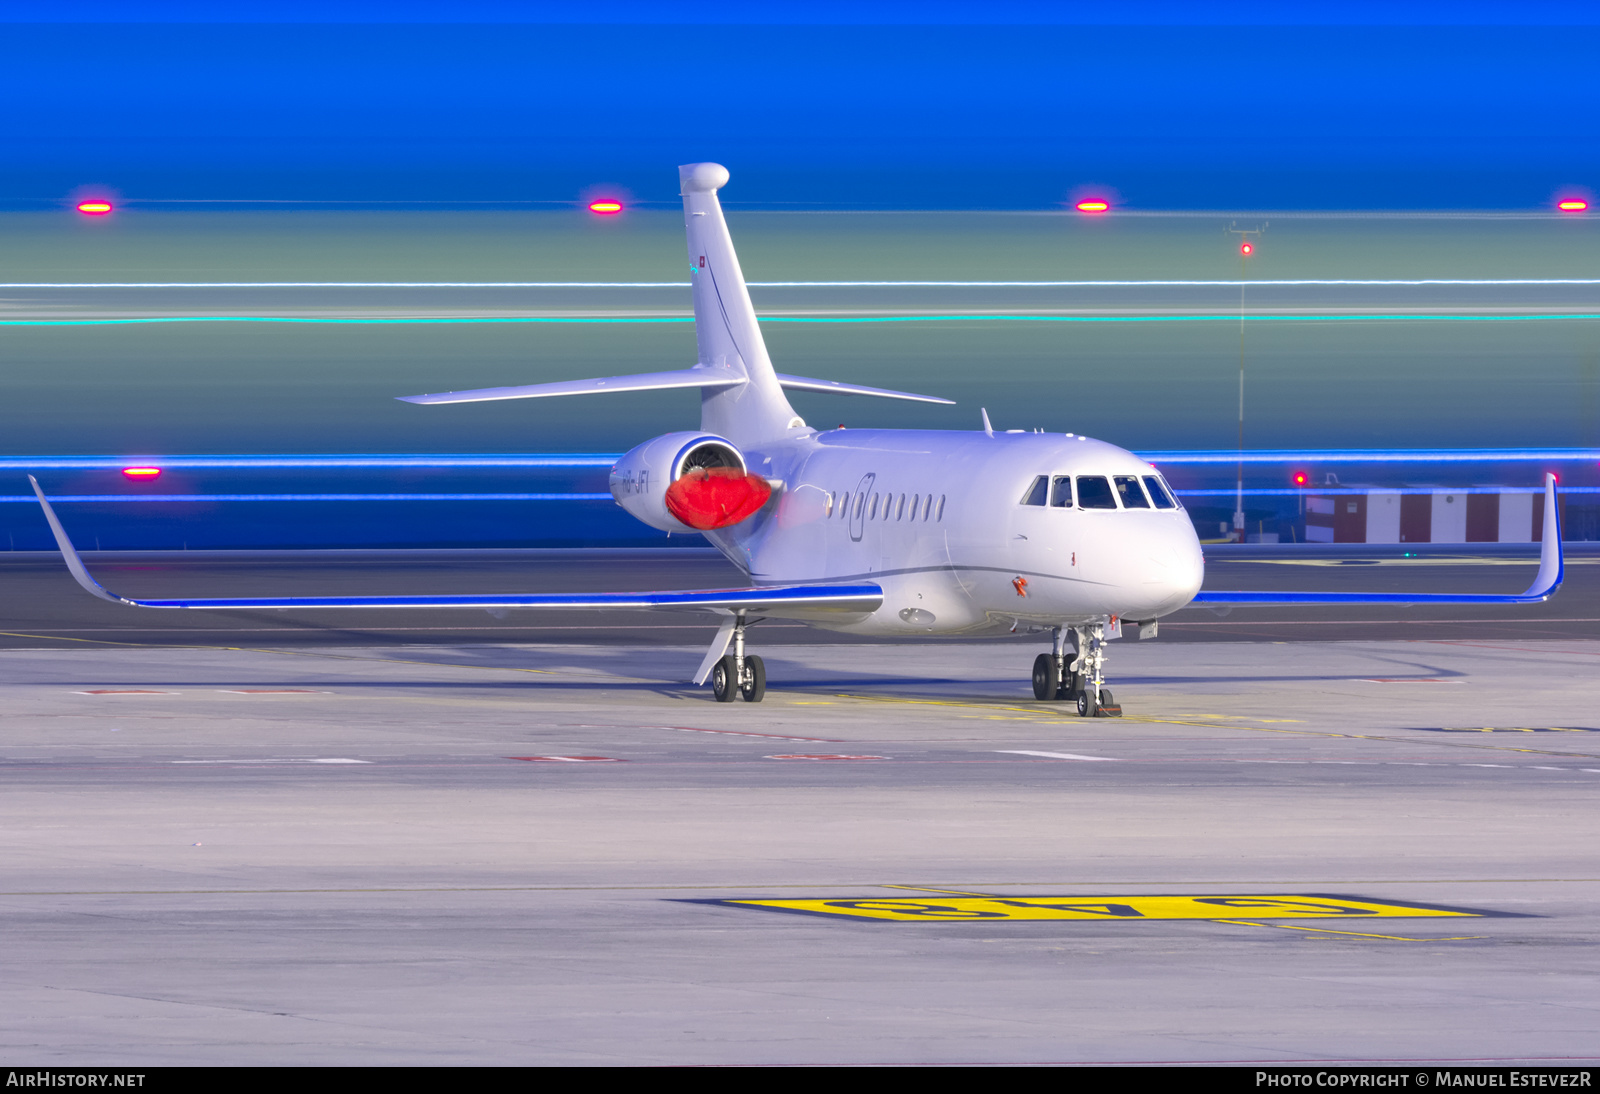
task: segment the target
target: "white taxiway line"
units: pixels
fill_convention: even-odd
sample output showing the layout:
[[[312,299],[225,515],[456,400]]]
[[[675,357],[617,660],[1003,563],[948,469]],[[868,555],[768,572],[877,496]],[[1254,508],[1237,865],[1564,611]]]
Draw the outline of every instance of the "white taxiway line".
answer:
[[[998,753],[1011,754],[1064,760],[1098,762],[1118,762],[1116,759],[1058,752],[1019,750],[994,750]]]
[[[272,765],[295,764],[333,764],[337,765],[362,764],[370,764],[372,761],[349,758],[273,758],[269,759],[223,759],[177,760],[169,761],[173,764],[194,765]]]

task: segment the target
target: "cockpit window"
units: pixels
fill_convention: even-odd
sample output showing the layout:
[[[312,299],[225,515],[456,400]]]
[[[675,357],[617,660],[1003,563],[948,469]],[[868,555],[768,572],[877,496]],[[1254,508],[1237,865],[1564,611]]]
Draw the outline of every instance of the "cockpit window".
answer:
[[[1151,508],[1140,485],[1138,476],[1127,475],[1113,477],[1123,508],[1128,509],[1142,509]]]
[[[1144,477],[1144,482],[1157,509],[1175,509],[1177,505],[1159,476],[1150,475]]]
[[[1078,476],[1077,481],[1078,501],[1081,508],[1088,509],[1118,509],[1115,495],[1107,478],[1100,476]]]
[[[1051,481],[1049,505],[1053,507],[1061,507],[1070,508],[1073,504],[1073,494],[1070,476],[1054,476]]]
[[[1048,477],[1042,475],[1035,478],[1023,496],[1021,504],[1035,506],[1045,506],[1046,498],[1048,482]]]

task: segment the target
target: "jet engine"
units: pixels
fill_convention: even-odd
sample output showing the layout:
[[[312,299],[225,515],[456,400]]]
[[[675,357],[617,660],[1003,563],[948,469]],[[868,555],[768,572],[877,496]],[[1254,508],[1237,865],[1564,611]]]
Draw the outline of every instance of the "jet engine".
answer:
[[[773,491],[765,479],[748,472],[742,453],[730,441],[715,435],[697,432],[677,432],[657,437],[628,452],[611,468],[609,484],[613,497],[627,512],[648,525],[669,532],[707,531],[731,526],[750,517],[765,505]]]

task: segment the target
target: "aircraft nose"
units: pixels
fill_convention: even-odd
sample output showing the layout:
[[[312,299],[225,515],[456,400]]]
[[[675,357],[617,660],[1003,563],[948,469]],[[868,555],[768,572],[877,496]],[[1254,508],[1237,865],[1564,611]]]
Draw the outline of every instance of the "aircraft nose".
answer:
[[[1204,561],[1197,535],[1185,519],[1183,524],[1166,528],[1161,536],[1149,536],[1143,575],[1143,592],[1149,601],[1148,609],[1150,615],[1165,615],[1188,603],[1200,589],[1204,574]]]

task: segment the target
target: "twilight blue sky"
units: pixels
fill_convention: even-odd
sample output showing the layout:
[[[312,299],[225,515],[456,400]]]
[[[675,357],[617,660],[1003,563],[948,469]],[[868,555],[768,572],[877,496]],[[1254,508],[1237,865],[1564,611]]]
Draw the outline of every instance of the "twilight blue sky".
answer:
[[[593,183],[616,183],[643,200],[674,201],[676,163],[716,158],[736,172],[730,202],[966,208],[1050,207],[1089,185],[1107,189],[1133,208],[1535,208],[1564,190],[1600,187],[1600,20],[1591,9],[1542,4],[1315,3],[1203,5],[1168,3],[1100,5],[1015,1],[1000,14],[975,4],[773,3],[736,11],[741,23],[722,22],[730,7],[627,2],[590,6],[466,0],[452,5],[347,1],[255,3],[76,3],[65,17],[59,4],[12,0],[0,22],[0,205],[59,201],[84,184],[105,186],[129,199],[270,199],[410,201],[572,201]]]

